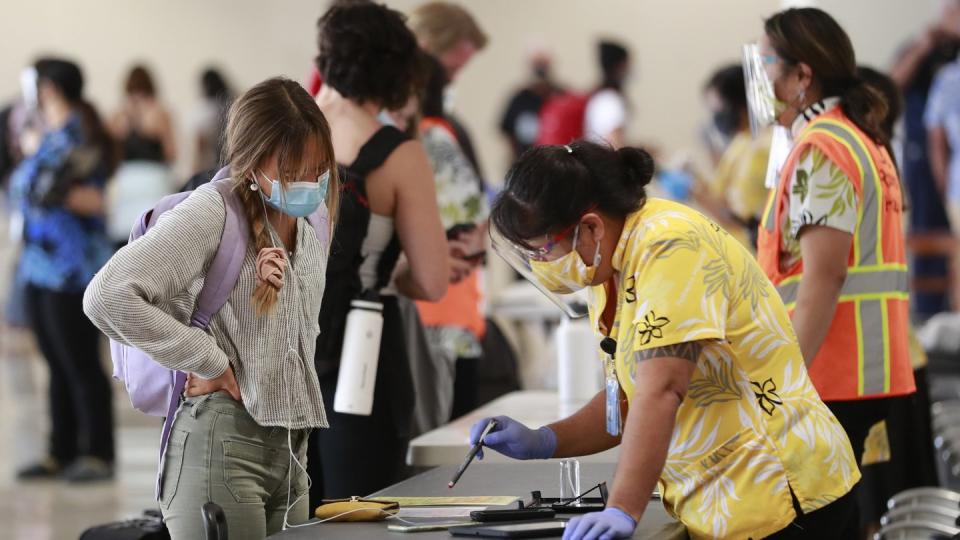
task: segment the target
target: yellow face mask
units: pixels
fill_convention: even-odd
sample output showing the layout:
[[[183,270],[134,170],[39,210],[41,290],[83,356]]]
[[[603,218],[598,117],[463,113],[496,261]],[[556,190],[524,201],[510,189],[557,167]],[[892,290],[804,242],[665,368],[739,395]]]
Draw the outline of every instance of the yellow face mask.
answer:
[[[574,233],[573,246],[571,252],[553,261],[542,261],[530,260],[531,270],[541,285],[551,292],[558,294],[570,294],[591,285],[601,258],[599,242],[597,245],[592,266],[587,266],[576,250],[579,232],[579,225]]]

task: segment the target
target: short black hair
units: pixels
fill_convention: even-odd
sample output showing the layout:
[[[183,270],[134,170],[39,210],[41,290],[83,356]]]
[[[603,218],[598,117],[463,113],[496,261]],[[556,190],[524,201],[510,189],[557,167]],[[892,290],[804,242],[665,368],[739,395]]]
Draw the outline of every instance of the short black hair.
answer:
[[[598,57],[599,63],[604,74],[608,74],[620,66],[629,59],[629,52],[627,48],[618,42],[607,40],[599,41],[598,48]]]
[[[219,70],[215,68],[206,68],[201,75],[201,84],[204,96],[209,99],[229,100],[230,94],[230,90],[225,78]]]
[[[508,172],[504,189],[495,201],[491,210],[491,221],[503,237],[520,246],[530,247],[528,241],[550,233],[555,233],[575,223],[586,213],[593,209],[621,219],[640,209],[646,201],[645,187],[650,181],[654,172],[654,161],[646,151],[638,148],[626,147],[616,150],[607,145],[580,140],[565,146],[542,146],[533,148],[524,153]]]
[[[38,82],[46,81],[54,85],[69,103],[79,103],[83,98],[84,78],[80,67],[74,62],[60,58],[41,58],[35,64]]]
[[[712,74],[704,89],[714,89],[726,107],[729,107],[732,112],[738,116],[747,111],[747,101],[745,85],[745,79],[742,66],[738,64],[732,64],[719,69]]]
[[[416,39],[406,24],[405,17],[399,12],[378,4],[362,2],[340,2],[330,8],[318,21],[318,54],[316,64],[325,84],[329,85],[345,97],[362,103],[374,102],[389,110],[400,109],[420,86],[422,75],[422,59]]]

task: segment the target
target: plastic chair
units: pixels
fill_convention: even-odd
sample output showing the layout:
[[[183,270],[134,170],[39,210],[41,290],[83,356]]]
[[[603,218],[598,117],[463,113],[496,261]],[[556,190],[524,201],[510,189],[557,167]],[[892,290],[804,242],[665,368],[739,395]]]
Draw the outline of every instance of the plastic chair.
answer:
[[[960,408],[956,409],[946,409],[936,413],[932,413],[932,423],[934,430],[945,430],[954,427],[960,426]]]
[[[228,540],[228,530],[225,515],[223,509],[215,503],[211,502],[207,502],[202,507],[201,512],[203,521],[206,540]]]
[[[887,526],[895,523],[908,522],[933,522],[948,526],[957,527],[958,516],[960,518],[960,508],[949,509],[945,506],[933,505],[915,505],[896,508],[887,512],[881,517],[880,522],[881,526]],[[960,527],[958,527],[956,533],[960,533]]]
[[[942,400],[933,403],[931,406],[931,413],[935,416],[956,411],[960,411],[960,400]]]
[[[903,507],[936,505],[954,510],[960,509],[960,493],[940,488],[926,487],[920,487],[906,490],[895,495],[888,501],[887,506],[889,510]]]
[[[952,539],[959,529],[933,522],[917,521],[906,521],[892,524],[884,527],[874,535],[874,540],[948,540]]]

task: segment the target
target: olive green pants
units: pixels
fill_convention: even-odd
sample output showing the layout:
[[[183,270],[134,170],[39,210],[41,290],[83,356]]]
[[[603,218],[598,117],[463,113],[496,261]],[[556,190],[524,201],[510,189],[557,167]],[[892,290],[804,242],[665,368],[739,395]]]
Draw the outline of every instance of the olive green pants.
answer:
[[[291,462],[286,428],[259,426],[242,405],[223,392],[185,399],[176,414],[164,459],[160,501],[163,516],[173,540],[201,540],[205,539],[201,508],[209,500],[222,507],[226,516],[230,540],[261,539],[282,529],[287,506],[299,498],[287,517],[290,524],[304,523],[308,518],[308,477],[295,462]],[[291,442],[298,460],[305,468],[308,430],[293,430],[291,434]]]

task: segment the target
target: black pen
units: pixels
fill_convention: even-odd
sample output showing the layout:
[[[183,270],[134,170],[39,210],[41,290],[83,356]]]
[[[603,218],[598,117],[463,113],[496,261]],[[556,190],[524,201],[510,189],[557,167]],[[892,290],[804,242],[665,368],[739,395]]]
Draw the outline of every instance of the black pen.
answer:
[[[491,419],[485,427],[477,441],[468,453],[464,461],[459,468],[452,479],[448,484],[448,488],[453,488],[466,469],[481,449],[484,439],[496,424],[495,420]]]

